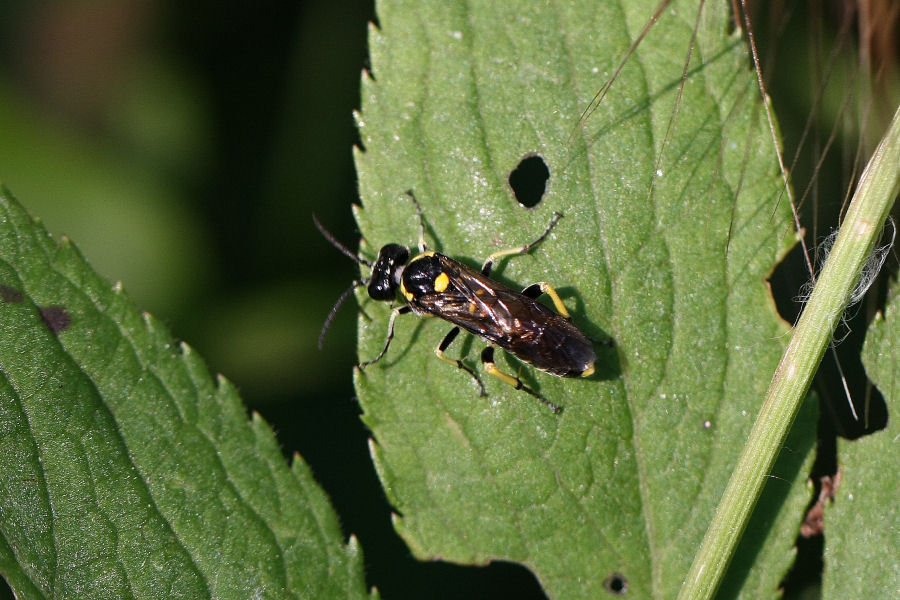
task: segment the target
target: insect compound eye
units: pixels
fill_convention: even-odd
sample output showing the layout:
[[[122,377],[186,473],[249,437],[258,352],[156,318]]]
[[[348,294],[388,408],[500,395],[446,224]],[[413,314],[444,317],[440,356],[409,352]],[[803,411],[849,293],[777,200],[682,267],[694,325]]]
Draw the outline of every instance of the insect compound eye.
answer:
[[[396,286],[394,274],[398,268],[403,266],[409,258],[409,252],[406,247],[396,244],[387,244],[381,248],[377,259],[373,267],[370,281],[367,290],[370,297],[376,300],[388,301],[393,300],[396,294]]]
[[[541,200],[546,190],[546,184],[550,176],[549,168],[543,158],[537,154],[531,154],[524,157],[510,174],[508,180],[509,185],[520,205],[530,208],[536,206]]]

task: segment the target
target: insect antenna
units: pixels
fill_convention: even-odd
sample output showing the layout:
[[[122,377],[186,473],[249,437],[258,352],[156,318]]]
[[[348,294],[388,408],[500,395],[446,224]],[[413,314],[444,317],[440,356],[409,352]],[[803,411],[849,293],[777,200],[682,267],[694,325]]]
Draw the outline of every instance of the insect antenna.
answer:
[[[322,350],[327,332],[341,306],[352,294],[356,288],[367,284],[369,280],[361,279],[357,279],[343,292],[333,306],[326,319],[320,332],[318,340],[318,349]],[[313,220],[316,227],[323,237],[342,253],[353,261],[371,268],[373,267],[373,263],[365,259],[358,256],[352,252],[332,235],[320,222],[314,213]]]
[[[315,214],[313,214],[313,220],[317,228],[324,238],[343,254],[355,262],[362,264],[371,268],[374,265],[369,261],[360,257],[351,251],[333,236],[319,221]]]
[[[344,302],[352,295],[356,288],[367,284],[365,280],[355,280],[341,295],[336,302],[327,316],[319,335],[318,342],[318,349],[321,350],[323,348],[324,342],[327,332],[337,313]]]

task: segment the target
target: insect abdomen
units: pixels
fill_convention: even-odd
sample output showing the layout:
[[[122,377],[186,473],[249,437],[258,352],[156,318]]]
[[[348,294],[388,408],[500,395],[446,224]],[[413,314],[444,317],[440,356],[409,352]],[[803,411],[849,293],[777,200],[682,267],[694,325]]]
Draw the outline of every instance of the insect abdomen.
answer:
[[[578,377],[592,375],[596,357],[593,342],[568,320],[554,313],[539,324],[529,329],[532,334],[526,341],[515,337],[508,340],[498,340],[497,344],[521,360],[530,364],[536,368],[552,375],[563,377]],[[550,311],[541,305],[542,310]]]

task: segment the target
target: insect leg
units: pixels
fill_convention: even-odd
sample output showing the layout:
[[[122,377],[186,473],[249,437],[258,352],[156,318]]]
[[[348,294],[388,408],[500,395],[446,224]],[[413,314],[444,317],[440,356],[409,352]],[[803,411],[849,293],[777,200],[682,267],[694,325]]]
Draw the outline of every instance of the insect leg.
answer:
[[[447,357],[444,352],[455,339],[460,332],[460,327],[453,327],[447,334],[435,349],[435,355],[440,359],[454,365],[468,373],[476,382],[480,388],[480,396],[486,396],[486,392],[482,382],[473,370],[466,366],[459,360]]]
[[[494,262],[499,258],[505,256],[526,254],[539,243],[544,240],[562,216],[563,213],[555,212],[549,224],[543,233],[537,238],[528,244],[521,247],[499,251],[491,254],[484,263],[481,270],[482,274],[486,275],[490,275]]]
[[[488,346],[482,351],[481,358],[484,367],[487,373],[497,378],[518,390],[521,390],[534,397],[547,406],[556,414],[560,414],[563,408],[551,402],[533,390],[524,385],[520,379],[500,371],[496,366],[494,362],[494,346]]]
[[[566,308],[554,288],[545,282],[540,282],[530,285],[523,289],[521,293],[526,296],[533,299],[537,299],[541,294],[545,293],[550,296],[558,313],[565,318],[571,318]],[[592,342],[599,345],[610,347],[614,346],[613,339],[600,340],[588,337]]]
[[[406,193],[410,198],[414,205],[416,210],[419,223],[418,252],[423,254],[427,249],[424,236],[425,229],[423,212],[411,189],[406,191]]]
[[[366,367],[381,360],[386,353],[393,338],[394,334],[394,324],[398,315],[410,313],[412,309],[407,305],[406,305],[393,309],[389,320],[387,337],[383,348],[379,354],[374,359],[363,362],[357,365],[360,371],[364,371]]]
[[[536,300],[541,294],[547,294],[551,299],[558,314],[566,318],[570,318],[570,315],[555,289],[549,284],[545,282],[538,282],[523,289],[522,294]]]

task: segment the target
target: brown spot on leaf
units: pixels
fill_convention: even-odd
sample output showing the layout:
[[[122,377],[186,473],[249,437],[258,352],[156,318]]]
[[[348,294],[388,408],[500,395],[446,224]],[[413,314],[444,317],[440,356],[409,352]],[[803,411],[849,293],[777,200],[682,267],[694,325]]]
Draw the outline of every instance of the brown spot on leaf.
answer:
[[[67,310],[61,306],[48,306],[40,309],[42,319],[48,327],[54,333],[58,333],[64,331],[70,327],[71,323],[71,317]]]
[[[21,290],[10,286],[0,284],[0,297],[4,302],[11,303],[18,303],[23,302],[24,296]]]
[[[800,537],[807,538],[823,534],[825,525],[824,520],[825,503],[833,501],[836,492],[840,484],[841,476],[841,472],[839,471],[833,476],[823,476],[820,478],[821,488],[817,500],[808,511],[800,529]]]

